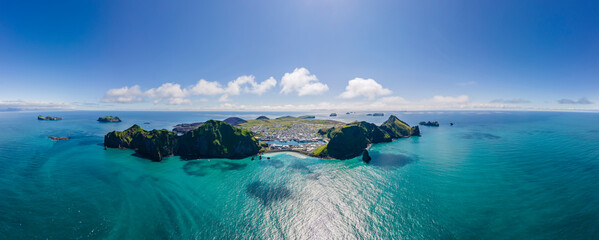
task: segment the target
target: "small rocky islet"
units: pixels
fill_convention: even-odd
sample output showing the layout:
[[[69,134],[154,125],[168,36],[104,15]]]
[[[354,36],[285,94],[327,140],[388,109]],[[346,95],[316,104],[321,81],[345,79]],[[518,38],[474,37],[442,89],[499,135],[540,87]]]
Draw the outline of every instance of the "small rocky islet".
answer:
[[[436,121],[433,122],[429,121],[421,121],[419,124],[419,125],[426,126],[438,127],[440,126],[438,122]],[[453,124],[454,123],[450,124],[453,125]]]
[[[52,121],[62,120],[62,118],[61,117],[45,116],[45,117],[41,115],[38,115],[37,119],[39,120]]]
[[[211,120],[201,123],[175,125],[174,132],[165,129],[146,131],[137,124],[123,131],[114,131],[105,135],[104,142],[105,147],[116,148],[126,148],[135,150],[138,155],[156,161],[161,161],[164,157],[173,156],[179,156],[183,159],[216,158],[227,158],[236,159],[248,157],[270,151],[268,144],[258,140],[254,132],[233,125],[224,121]],[[412,127],[392,115],[380,126],[363,121],[357,121],[345,124],[340,123],[334,127],[318,130],[318,134],[327,139],[325,144],[311,152],[300,152],[307,155],[320,158],[335,159],[350,159],[361,155],[363,160],[368,163],[371,159],[367,149],[371,144],[390,142],[394,139],[421,135],[418,126]],[[242,124],[249,122],[239,118],[227,118],[234,123]],[[293,117],[288,116],[275,119],[288,121],[288,119]],[[305,121],[323,121],[311,119],[296,118]]]
[[[106,116],[104,117],[99,117],[97,121],[102,122],[121,122],[121,119],[117,116]]]

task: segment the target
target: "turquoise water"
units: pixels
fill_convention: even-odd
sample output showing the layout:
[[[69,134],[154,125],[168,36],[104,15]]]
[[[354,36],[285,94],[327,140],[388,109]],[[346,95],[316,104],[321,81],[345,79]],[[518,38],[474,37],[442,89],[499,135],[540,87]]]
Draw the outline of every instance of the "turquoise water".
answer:
[[[0,239],[282,239],[286,238],[321,239],[599,239],[599,114],[585,113],[502,112],[406,112],[394,113],[411,124],[432,120],[440,121],[441,127],[422,127],[422,138],[410,138],[373,146],[371,153],[373,160],[368,165],[357,159],[343,161],[302,158],[287,154],[278,154],[264,161],[208,159],[185,161],[172,157],[158,163],[133,156],[131,150],[102,149],[103,135],[108,131],[125,129],[136,122],[145,128],[169,128],[176,123],[201,121],[230,117],[255,118],[263,113],[201,113],[121,112],[115,113],[78,111],[41,114],[62,116],[65,120],[55,122],[35,120],[38,113],[0,113]],[[347,121],[359,119],[380,123],[387,118],[340,114],[338,118]],[[106,114],[116,114],[125,120],[121,123],[99,123],[94,120]],[[46,136],[73,136],[68,141],[51,141]],[[288,115],[273,113],[268,117]],[[329,118],[326,113],[318,118]],[[457,124],[450,128],[449,121]]]

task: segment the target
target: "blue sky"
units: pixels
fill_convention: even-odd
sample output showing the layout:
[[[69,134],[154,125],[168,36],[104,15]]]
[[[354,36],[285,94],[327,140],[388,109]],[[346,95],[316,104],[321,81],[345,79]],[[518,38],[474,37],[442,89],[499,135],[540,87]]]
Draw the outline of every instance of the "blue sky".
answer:
[[[288,110],[369,109],[392,110],[449,109],[599,109],[599,1],[374,1],[308,0],[304,1],[177,1],[177,5],[170,1],[14,1],[0,3],[0,109],[44,109],[219,110]]]

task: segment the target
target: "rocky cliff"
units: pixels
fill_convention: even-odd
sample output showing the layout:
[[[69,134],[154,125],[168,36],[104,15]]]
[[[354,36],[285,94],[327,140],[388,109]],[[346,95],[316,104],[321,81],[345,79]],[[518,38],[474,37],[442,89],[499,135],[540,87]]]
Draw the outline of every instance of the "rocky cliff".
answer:
[[[417,126],[413,128],[406,123],[400,120],[395,116],[391,115],[388,120],[383,123],[380,127],[374,124],[365,122],[353,122],[337,128],[325,129],[319,130],[319,134],[326,136],[330,139],[328,144],[318,148],[312,153],[319,157],[329,157],[339,159],[349,159],[363,154],[368,145],[385,142],[390,142],[392,139],[404,137],[417,136],[421,135]]]
[[[163,157],[178,155],[185,159],[210,158],[241,158],[251,156],[256,154],[264,147],[264,144],[255,139],[252,133],[246,130],[234,127],[226,123],[219,121],[209,120],[199,127],[178,137],[175,131],[169,131],[165,129],[159,130],[146,131],[136,124],[124,131],[114,131],[105,135],[104,144],[106,147],[117,148],[127,148],[134,149],[140,156],[148,158],[154,161],[161,161]]]

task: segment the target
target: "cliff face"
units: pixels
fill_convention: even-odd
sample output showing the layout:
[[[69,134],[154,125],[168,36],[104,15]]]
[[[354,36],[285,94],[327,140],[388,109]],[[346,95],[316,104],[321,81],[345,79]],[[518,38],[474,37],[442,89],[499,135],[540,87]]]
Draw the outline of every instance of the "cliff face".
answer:
[[[133,148],[130,144],[135,136],[139,134],[144,134],[148,132],[142,129],[139,125],[134,125],[124,131],[114,131],[109,133],[105,135],[104,141],[104,145],[108,147],[115,148]]]
[[[391,115],[388,120],[387,120],[382,124],[381,125],[381,129],[382,129],[388,133],[392,138],[396,138],[407,137],[412,135],[412,128],[406,123],[402,121],[395,116]]]
[[[254,155],[258,153],[260,149],[260,142],[254,138],[253,134],[249,131],[234,127],[224,122],[211,120],[206,122],[200,127],[185,134],[179,138],[179,144],[177,154],[186,159],[194,159],[202,157],[209,158],[242,158]]]
[[[389,142],[393,139],[397,138],[413,136],[421,136],[418,127],[411,128],[408,124],[400,120],[393,115],[379,127],[374,124],[365,122],[355,122],[347,124],[340,128],[325,129],[319,130],[319,134],[327,136],[330,140],[329,143],[315,150],[314,155],[321,157],[330,157],[338,159],[349,159],[363,154],[368,144],[374,144],[384,142]],[[366,159],[370,158],[369,155]]]
[[[138,154],[142,156],[150,159],[154,161],[161,161],[163,157],[171,156],[175,154],[175,150],[177,146],[177,142],[176,133],[165,129],[161,130],[154,130],[147,132],[144,134],[138,134],[133,138],[132,145]]]
[[[188,132],[181,136],[177,136],[176,132],[165,130],[157,130],[147,131],[136,125],[135,125],[124,131],[114,131],[106,134],[104,142],[105,146],[115,148],[127,148],[134,149],[140,156],[152,159],[154,161],[161,161],[163,157],[175,155],[179,155],[184,159],[196,159],[201,157],[210,158],[241,158],[257,154],[263,146],[256,140],[251,132],[237,128],[223,122],[210,120],[206,122],[200,127]]]

